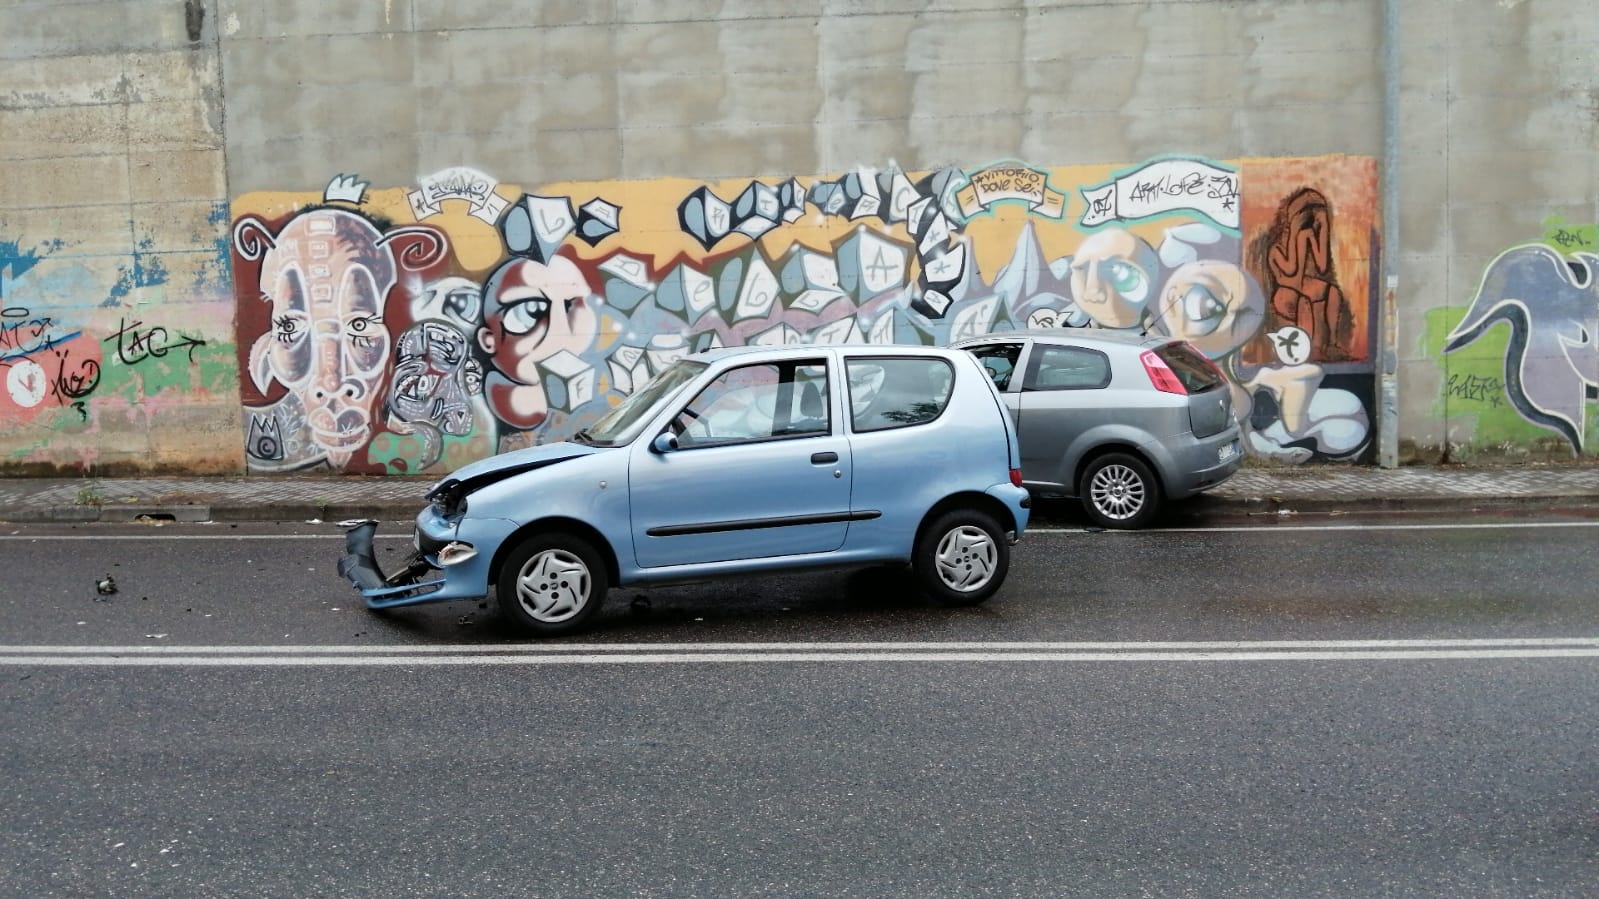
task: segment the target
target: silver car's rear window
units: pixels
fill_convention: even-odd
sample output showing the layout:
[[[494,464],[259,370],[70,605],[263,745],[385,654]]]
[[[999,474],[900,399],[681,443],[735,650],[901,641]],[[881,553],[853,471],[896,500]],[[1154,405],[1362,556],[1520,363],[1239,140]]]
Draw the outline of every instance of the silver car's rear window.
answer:
[[[1224,381],[1216,367],[1193,346],[1184,342],[1174,342],[1158,348],[1153,351],[1166,363],[1189,393],[1199,393],[1222,385]]]

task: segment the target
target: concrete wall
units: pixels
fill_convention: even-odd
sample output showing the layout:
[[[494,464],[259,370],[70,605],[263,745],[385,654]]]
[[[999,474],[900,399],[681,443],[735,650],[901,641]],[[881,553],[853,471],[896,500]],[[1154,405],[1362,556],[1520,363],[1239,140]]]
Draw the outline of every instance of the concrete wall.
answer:
[[[1599,70],[1592,51],[1599,39],[1599,15],[1585,2],[1406,0],[1403,6],[1404,64],[1400,123],[1398,293],[1400,437],[1413,453],[1462,459],[1490,457],[1567,459],[1599,453],[1595,392],[1599,384],[1599,258],[1599,124]]]
[[[17,473],[100,470],[237,471],[241,466],[238,379],[233,357],[233,300],[228,269],[222,77],[213,31],[193,29],[182,2],[6,3],[0,10],[0,309],[0,467]]]
[[[0,397],[0,468],[430,470],[503,447],[554,437],[583,416],[575,397],[614,399],[663,347],[715,339],[832,339],[845,317],[865,335],[934,342],[956,329],[1028,324],[1043,309],[1062,320],[1086,319],[1067,271],[1113,233],[1156,256],[1142,270],[1152,297],[1181,285],[1183,263],[1224,269],[1223,307],[1258,315],[1218,357],[1239,385],[1261,459],[1370,461],[1377,425],[1384,146],[1383,4],[1369,0],[1046,3],[960,0],[562,0],[534,3],[351,0],[52,2],[0,6],[0,244],[0,300],[8,310],[0,362],[22,387]],[[1398,431],[1403,459],[1591,454],[1596,356],[1570,353],[1555,335],[1586,322],[1591,341],[1599,296],[1566,262],[1596,243],[1596,20],[1586,0],[1407,0],[1400,4],[1397,234]],[[361,404],[323,408],[278,327],[284,297],[267,276],[310,245],[291,238],[320,226],[343,228],[344,247],[377,248],[390,282],[371,306],[383,326],[385,360],[363,376]],[[471,390],[498,370],[473,321],[451,321],[447,308],[488,310],[513,276],[553,299],[553,282],[582,285],[595,319],[571,318],[587,342],[547,342],[512,395],[539,394],[528,406]],[[1328,292],[1284,277],[1252,246],[1296,240],[1281,227],[1308,187],[1330,219],[1332,279],[1347,313],[1309,359],[1273,352],[1269,335],[1326,316]],[[1236,178],[1238,221],[1173,204],[1085,226],[1087,191],[1165,162]],[[681,214],[692,196],[733,201],[754,184],[802,197],[756,236],[694,235]],[[469,352],[454,372],[472,423],[422,419],[408,372],[436,336]],[[862,190],[893,198],[898,177],[950,219],[931,245],[924,222],[859,210]],[[906,266],[865,294],[847,239],[859,232],[903,251]],[[1035,172],[1038,189],[961,210],[954,194],[1010,168]],[[528,243],[507,232],[506,210],[557,211],[570,202],[573,230]],[[674,306],[661,285],[714,276],[712,307]],[[773,306],[742,307],[757,260],[779,281]],[[821,314],[805,307],[835,286],[844,300]],[[784,262],[814,256],[797,281],[781,283]],[[1500,302],[1530,283],[1540,299],[1517,307]],[[311,420],[350,424],[347,447]],[[367,365],[365,344],[329,369]]]

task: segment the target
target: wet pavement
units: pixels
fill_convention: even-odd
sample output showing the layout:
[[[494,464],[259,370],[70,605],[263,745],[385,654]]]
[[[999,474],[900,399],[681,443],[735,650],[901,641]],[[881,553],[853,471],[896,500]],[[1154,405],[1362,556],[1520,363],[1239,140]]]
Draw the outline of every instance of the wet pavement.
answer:
[[[162,520],[189,522],[216,521],[333,521],[351,518],[401,520],[413,517],[436,478],[408,476],[369,477],[332,475],[312,476],[255,475],[251,476],[173,478],[0,478],[0,520],[20,523]],[[1543,509],[1599,509],[1599,463],[1485,466],[1421,466],[1390,469],[1360,466],[1247,467],[1218,488],[1177,506],[1189,515],[1219,516],[1378,511],[1447,511],[1504,508]]]

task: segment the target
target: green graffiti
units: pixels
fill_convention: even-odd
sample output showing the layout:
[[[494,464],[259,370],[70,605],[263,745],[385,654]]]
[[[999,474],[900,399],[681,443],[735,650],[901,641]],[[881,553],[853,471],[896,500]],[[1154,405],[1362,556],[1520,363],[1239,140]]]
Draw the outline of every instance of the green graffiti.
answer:
[[[1545,230],[1543,237],[1544,241],[1565,253],[1599,250],[1599,225],[1592,224],[1580,225],[1566,224],[1564,217],[1552,216],[1542,223]]]
[[[135,404],[169,391],[181,393],[206,392],[224,396],[237,391],[237,367],[236,350],[232,343],[205,343],[160,356],[148,355],[134,365],[121,364],[113,356],[102,365],[100,385],[89,399],[91,409],[96,399],[113,395]]]
[[[420,432],[414,434],[380,433],[374,436],[368,444],[367,459],[370,464],[381,467],[386,474],[403,475],[452,470],[467,463],[494,454],[493,440],[483,428],[476,428],[466,435],[442,435],[428,428],[431,438],[437,445],[430,448],[429,439]]]
[[[1530,445],[1550,437],[1549,429],[1528,421],[1518,412],[1507,394],[1505,364],[1511,330],[1508,322],[1495,325],[1468,346],[1445,355],[1443,349],[1451,332],[1465,316],[1466,309],[1457,306],[1431,309],[1425,314],[1425,330],[1422,349],[1428,358],[1437,359],[1445,374],[1441,390],[1431,409],[1432,415],[1445,421],[1451,444],[1481,447],[1509,444]],[[1586,443],[1592,447],[1599,438],[1599,416],[1594,416],[1588,421]]]

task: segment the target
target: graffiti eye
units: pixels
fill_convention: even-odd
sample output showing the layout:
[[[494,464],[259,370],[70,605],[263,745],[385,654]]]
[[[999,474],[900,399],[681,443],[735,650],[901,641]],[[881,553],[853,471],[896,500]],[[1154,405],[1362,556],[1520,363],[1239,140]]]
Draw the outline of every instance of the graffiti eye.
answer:
[[[422,399],[431,395],[436,391],[439,380],[435,375],[425,374],[417,377],[408,390],[407,396],[414,399]]]
[[[371,315],[353,317],[346,322],[346,334],[349,340],[356,346],[363,348],[369,348],[375,345],[375,340],[381,333],[383,322],[380,316]]]
[[[479,295],[477,291],[462,289],[455,289],[446,294],[444,305],[446,311],[452,313],[458,317],[467,320],[475,319],[478,314]]]
[[[274,334],[278,342],[287,345],[296,342],[304,333],[304,320],[296,316],[285,315],[275,318],[273,324]]]
[[[1197,334],[1208,334],[1215,330],[1226,312],[1226,308],[1211,291],[1202,286],[1195,285],[1189,288],[1183,296],[1183,315],[1193,326],[1190,331]]]
[[[1140,291],[1144,282],[1144,276],[1141,270],[1134,266],[1122,261],[1115,261],[1108,264],[1105,270],[1109,281],[1116,291],[1123,296],[1130,296]]]
[[[527,334],[543,326],[549,317],[551,305],[546,298],[535,298],[523,302],[519,302],[506,308],[502,320],[502,328],[508,334],[521,336]]]

